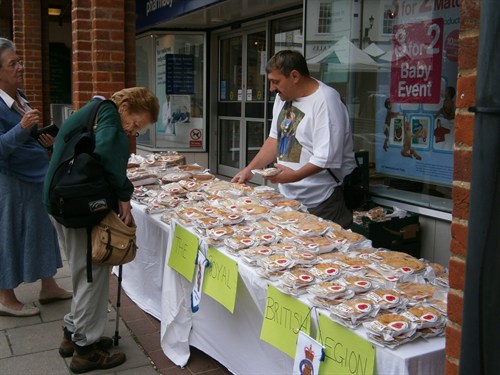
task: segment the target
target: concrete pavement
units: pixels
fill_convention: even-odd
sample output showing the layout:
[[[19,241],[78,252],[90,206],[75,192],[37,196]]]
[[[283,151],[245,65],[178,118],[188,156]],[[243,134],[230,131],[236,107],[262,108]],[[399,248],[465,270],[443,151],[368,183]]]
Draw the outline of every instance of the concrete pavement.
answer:
[[[33,301],[40,309],[42,313],[38,316],[21,318],[0,316],[0,375],[65,375],[72,374],[69,368],[70,358],[63,358],[59,355],[58,350],[63,333],[62,328],[64,315],[69,311],[71,300],[60,301],[46,305],[40,305],[37,300],[40,289],[40,281],[29,284],[23,284],[15,290],[18,299],[24,303],[29,303]],[[119,322],[119,332],[121,337],[118,347],[114,347],[110,350],[118,350],[125,352],[127,360],[124,364],[109,370],[98,370],[86,373],[102,375],[106,374],[127,375],[137,374],[146,375],[159,375],[157,370],[139,344],[135,341],[134,337],[120,317]],[[72,289],[70,276],[66,261],[64,261],[64,267],[58,271],[55,278],[60,286],[69,290]],[[105,334],[110,337],[114,336],[116,321],[116,309],[110,304],[108,310],[108,319]]]

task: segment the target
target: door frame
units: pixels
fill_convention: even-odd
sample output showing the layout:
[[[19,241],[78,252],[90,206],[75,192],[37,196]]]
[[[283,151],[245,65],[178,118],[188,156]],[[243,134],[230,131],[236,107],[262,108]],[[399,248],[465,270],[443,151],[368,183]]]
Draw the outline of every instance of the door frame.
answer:
[[[208,58],[209,64],[209,79],[211,84],[207,85],[209,98],[207,119],[209,123],[208,129],[209,133],[209,168],[222,178],[229,179],[238,172],[238,168],[228,167],[219,170],[219,128],[218,100],[219,88],[219,43],[220,39],[227,38],[240,34],[244,31],[246,34],[260,30],[266,30],[266,59],[270,57],[271,41],[271,26],[272,22],[278,19],[285,19],[290,16],[302,15],[302,21],[304,24],[303,15],[303,8],[291,10],[246,23],[239,24],[235,30],[234,27],[227,27],[216,30],[210,33],[210,45]],[[266,74],[264,88],[264,118],[250,118],[240,117],[242,123],[256,120],[264,122],[264,139],[267,138],[272,117],[271,108],[269,105],[269,85]],[[269,183],[260,176],[257,176],[252,179],[252,183],[261,185]],[[240,138],[246,136],[245,123],[240,128]],[[246,151],[246,138],[243,142]],[[240,154],[240,165],[242,165],[241,156]],[[242,43],[246,43],[246,39]],[[304,31],[304,25],[302,27]]]
[[[215,160],[216,173],[225,176],[233,176],[251,160],[246,160],[247,148],[247,121],[261,121],[265,124],[266,113],[265,104],[268,98],[267,81],[267,76],[265,79],[263,104],[264,108],[264,118],[249,118],[245,117],[246,94],[246,89],[248,69],[248,53],[247,46],[248,36],[253,33],[262,32],[266,32],[266,47],[268,44],[268,38],[267,21],[257,23],[231,32],[217,33],[215,39],[216,52],[213,52],[217,59],[216,69],[211,71],[215,73],[213,81],[217,85],[211,85],[214,94],[210,96],[215,104],[215,112],[211,112],[213,115],[211,119],[212,123],[216,130],[214,136],[216,145]],[[220,41],[240,36],[242,41],[241,73],[242,87],[241,86],[240,116],[220,116],[217,110],[219,101],[219,84],[220,62],[218,58],[220,52]],[[221,132],[220,127],[220,120],[235,120],[239,121],[240,130],[239,137],[239,146],[240,150],[238,163],[239,167],[237,168],[225,165],[219,163],[220,147],[219,137]]]

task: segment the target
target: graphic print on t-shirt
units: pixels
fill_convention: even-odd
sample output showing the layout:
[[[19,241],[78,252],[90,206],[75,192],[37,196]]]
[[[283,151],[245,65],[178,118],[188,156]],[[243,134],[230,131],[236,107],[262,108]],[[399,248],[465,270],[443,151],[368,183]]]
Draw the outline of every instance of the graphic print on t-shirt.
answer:
[[[277,132],[278,136],[277,159],[283,161],[299,163],[302,147],[296,139],[295,134],[300,123],[304,116],[304,113],[292,105],[287,105],[285,104],[279,115],[277,123],[278,127]]]

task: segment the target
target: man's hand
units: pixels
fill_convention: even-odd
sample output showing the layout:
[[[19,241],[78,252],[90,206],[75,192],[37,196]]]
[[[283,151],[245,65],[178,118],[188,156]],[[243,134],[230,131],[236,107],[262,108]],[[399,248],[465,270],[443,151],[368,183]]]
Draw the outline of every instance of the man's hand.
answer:
[[[253,178],[253,173],[252,175],[251,171],[246,168],[245,168],[235,175],[231,180],[231,182],[236,183],[245,183]]]
[[[320,172],[324,169],[319,167],[313,164],[308,163],[298,170],[294,170],[281,164],[276,163],[274,166],[282,171],[274,176],[264,177],[268,180],[273,183],[289,183],[299,181],[307,177],[315,174]]]
[[[263,177],[266,179],[275,184],[280,183],[288,183],[297,181],[300,179],[298,176],[296,171],[292,169],[281,164],[276,163],[275,165],[274,163],[275,168],[279,169],[281,172],[275,175],[267,177]]]

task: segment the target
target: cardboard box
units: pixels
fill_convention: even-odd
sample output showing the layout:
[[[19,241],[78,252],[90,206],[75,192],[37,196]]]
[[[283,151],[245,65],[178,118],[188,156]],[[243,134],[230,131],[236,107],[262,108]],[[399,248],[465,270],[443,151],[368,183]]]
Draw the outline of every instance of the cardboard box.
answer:
[[[360,233],[372,241],[373,248],[386,248],[391,250],[402,251],[420,259],[421,234],[418,214],[408,213],[405,218],[393,218],[387,221],[377,222],[371,220],[367,217],[363,217],[363,225],[353,224],[351,228],[354,232]]]

